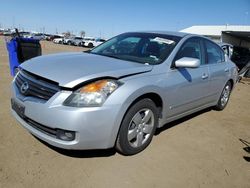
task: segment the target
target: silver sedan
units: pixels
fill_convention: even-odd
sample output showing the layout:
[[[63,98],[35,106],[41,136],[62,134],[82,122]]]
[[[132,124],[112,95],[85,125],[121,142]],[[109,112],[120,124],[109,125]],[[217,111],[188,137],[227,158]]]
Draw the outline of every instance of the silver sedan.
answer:
[[[88,52],[68,53],[49,55],[34,58],[21,64],[19,72],[14,79],[12,85],[12,97],[11,102],[13,115],[23,127],[37,137],[54,146],[67,149],[102,149],[114,147],[121,153],[125,155],[133,155],[145,149],[150,143],[156,129],[163,126],[167,123],[208,107],[213,107],[218,110],[223,110],[227,105],[231,91],[235,85],[237,77],[237,71],[235,66],[216,43],[204,37],[182,33],[172,32],[132,32],[122,34],[115,37]]]

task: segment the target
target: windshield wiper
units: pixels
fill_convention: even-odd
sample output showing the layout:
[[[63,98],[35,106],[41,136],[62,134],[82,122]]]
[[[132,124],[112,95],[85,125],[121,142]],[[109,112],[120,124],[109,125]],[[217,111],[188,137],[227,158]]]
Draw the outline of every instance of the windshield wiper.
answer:
[[[105,56],[117,59],[122,59],[117,56],[105,54],[101,54],[104,56]]]
[[[113,58],[118,59],[122,59],[118,57],[118,56],[106,54],[97,53],[89,52],[96,55],[99,55]]]

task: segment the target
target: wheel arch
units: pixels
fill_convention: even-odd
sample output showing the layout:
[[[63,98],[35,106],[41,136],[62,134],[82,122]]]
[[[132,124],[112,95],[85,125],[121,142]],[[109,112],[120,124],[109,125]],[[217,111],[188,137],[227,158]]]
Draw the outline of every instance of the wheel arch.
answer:
[[[133,101],[128,107],[125,114],[124,113],[124,117],[125,115],[130,108],[137,102],[143,99],[146,99],[147,98],[153,101],[155,104],[158,110],[158,115],[161,119],[162,115],[163,103],[163,101],[160,95],[154,92],[148,92],[150,93],[146,93],[141,95],[135,99]]]
[[[234,83],[233,79],[229,79],[228,82],[230,82],[231,86],[231,88],[234,88]]]
[[[121,124],[128,111],[134,104],[143,99],[145,99],[147,98],[153,101],[156,106],[158,110],[158,117],[161,118],[162,116],[163,107],[164,103],[161,96],[158,93],[154,92],[145,92],[145,93],[138,96],[134,98],[130,104],[127,107],[124,113],[123,112],[122,120],[121,118],[120,122],[117,132],[116,130],[115,138],[114,142],[112,142],[111,146],[115,146],[115,144],[117,140],[121,126]]]
[[[158,115],[160,119],[162,116],[163,107],[164,103],[161,96],[158,93],[154,92],[146,92],[137,96],[132,100],[130,101],[133,101],[129,103],[125,110],[122,114],[123,114],[121,118],[117,123],[119,122],[119,125],[115,135],[115,142],[112,144],[115,144],[117,137],[119,133],[121,124],[124,118],[128,111],[134,104],[143,99],[147,98],[153,101],[155,104],[158,110]]]

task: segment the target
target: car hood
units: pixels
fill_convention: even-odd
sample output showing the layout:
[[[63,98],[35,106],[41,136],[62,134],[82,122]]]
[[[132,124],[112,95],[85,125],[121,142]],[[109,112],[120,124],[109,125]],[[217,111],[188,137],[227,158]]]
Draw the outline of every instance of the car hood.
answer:
[[[97,78],[106,77],[111,77],[118,78],[130,75],[151,71],[153,66],[149,65],[131,62],[98,55],[80,52],[74,53],[62,53],[37,57],[27,61],[21,64],[21,68],[25,70],[34,74],[56,82],[63,87],[72,88],[85,81]]]

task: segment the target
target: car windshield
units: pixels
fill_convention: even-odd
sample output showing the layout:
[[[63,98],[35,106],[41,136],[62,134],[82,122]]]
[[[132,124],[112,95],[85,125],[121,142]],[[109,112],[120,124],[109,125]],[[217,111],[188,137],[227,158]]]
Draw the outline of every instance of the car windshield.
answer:
[[[98,46],[89,52],[91,53],[111,57],[119,59],[131,61],[141,63],[146,63],[154,65],[154,64],[158,64],[164,61],[170,54],[174,48],[181,38],[180,37],[161,34],[149,33],[126,33],[117,36]]]

